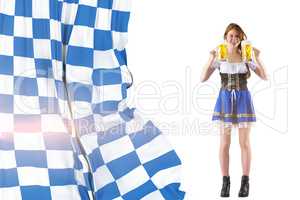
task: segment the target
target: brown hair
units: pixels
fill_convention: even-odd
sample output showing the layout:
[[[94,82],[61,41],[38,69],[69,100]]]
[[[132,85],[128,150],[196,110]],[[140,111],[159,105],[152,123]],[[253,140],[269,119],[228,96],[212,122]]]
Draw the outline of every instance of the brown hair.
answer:
[[[241,43],[242,41],[247,39],[247,37],[244,31],[243,30],[238,24],[234,23],[230,23],[226,28],[224,35],[224,40],[226,39],[228,32],[234,29],[235,30],[239,33],[240,44],[239,44],[238,48],[241,52]],[[251,75],[248,64],[246,64],[248,72],[247,73],[247,77],[248,79]]]

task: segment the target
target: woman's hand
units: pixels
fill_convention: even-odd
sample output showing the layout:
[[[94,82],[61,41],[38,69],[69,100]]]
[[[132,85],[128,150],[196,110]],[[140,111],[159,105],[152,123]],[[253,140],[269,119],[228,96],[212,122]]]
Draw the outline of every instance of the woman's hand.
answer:
[[[210,51],[210,55],[214,56],[212,57],[215,58],[216,58],[217,54],[217,53],[216,49],[214,49]]]
[[[206,64],[203,69],[201,76],[201,82],[203,82],[207,80],[208,80],[208,79],[214,71],[216,69],[213,67],[212,66],[214,62],[216,57],[217,57],[217,53],[216,49],[214,49],[210,51],[210,56]]]
[[[254,71],[258,76],[264,80],[268,80],[267,75],[264,65],[263,65],[259,56],[260,54],[260,50],[256,49],[258,48],[253,47],[254,60],[256,64],[256,67]]]
[[[258,58],[260,54],[260,50],[256,49],[258,48],[253,47],[253,50],[255,58]]]

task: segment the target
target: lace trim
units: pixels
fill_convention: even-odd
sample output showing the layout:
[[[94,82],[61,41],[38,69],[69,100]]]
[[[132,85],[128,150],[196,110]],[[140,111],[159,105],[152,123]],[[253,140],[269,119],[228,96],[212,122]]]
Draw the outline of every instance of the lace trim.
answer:
[[[213,127],[222,128],[220,127],[225,128],[244,128],[253,127],[255,126],[255,122],[243,122],[235,123],[229,122],[225,122],[221,120],[213,120]]]

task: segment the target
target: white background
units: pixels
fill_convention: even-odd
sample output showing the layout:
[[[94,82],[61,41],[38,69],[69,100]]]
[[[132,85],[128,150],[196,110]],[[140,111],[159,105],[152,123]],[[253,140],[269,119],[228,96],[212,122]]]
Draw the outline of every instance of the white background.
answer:
[[[253,73],[249,82],[249,86],[253,99],[258,121],[251,133],[251,141],[253,156],[250,180],[250,199],[299,199],[300,163],[300,133],[296,121],[300,116],[299,88],[300,70],[300,44],[299,39],[300,35],[299,26],[299,5],[294,1],[261,1],[257,0],[245,1],[229,0],[225,1],[217,0],[204,1],[194,0],[144,0],[142,1],[133,1],[132,12],[129,27],[129,42],[127,46],[128,60],[128,65],[134,76],[134,84],[130,91],[128,101],[130,105],[140,110],[144,117],[151,119],[167,135],[183,162],[182,179],[181,189],[187,192],[186,199],[191,200],[197,200],[201,199],[210,200],[218,199],[221,187],[221,176],[218,158],[219,139],[218,130],[211,127],[211,116],[219,88],[219,75],[215,72],[208,82],[200,83],[200,77],[201,71],[209,56],[208,52],[220,42],[226,26],[231,22],[235,22],[241,25],[253,45],[261,50],[261,56],[269,76],[269,81],[262,81]],[[236,199],[240,185],[241,169],[240,154],[237,131],[233,131],[232,136],[230,171],[232,186],[230,199]]]

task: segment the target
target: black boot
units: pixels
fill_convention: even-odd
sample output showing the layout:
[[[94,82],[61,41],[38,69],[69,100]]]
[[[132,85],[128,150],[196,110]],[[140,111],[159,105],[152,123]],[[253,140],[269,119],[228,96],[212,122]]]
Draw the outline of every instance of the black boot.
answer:
[[[223,176],[223,183],[221,193],[221,197],[229,197],[230,195],[230,176]]]
[[[239,197],[248,197],[249,193],[249,176],[244,176],[246,175],[242,176],[241,185],[241,187],[239,193]]]

